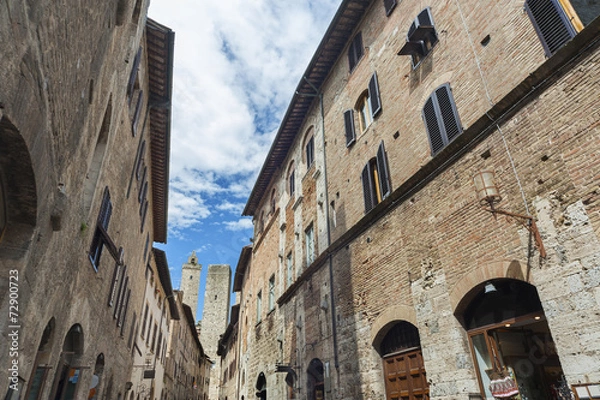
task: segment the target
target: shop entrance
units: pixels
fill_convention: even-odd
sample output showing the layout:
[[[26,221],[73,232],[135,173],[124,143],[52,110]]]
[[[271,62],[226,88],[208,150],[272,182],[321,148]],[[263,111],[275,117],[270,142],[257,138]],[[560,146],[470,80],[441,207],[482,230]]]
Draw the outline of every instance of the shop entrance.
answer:
[[[571,399],[564,377],[560,362],[535,287],[519,280],[500,279],[487,282],[470,294],[470,300],[462,313],[462,323],[468,332],[471,349],[483,398],[488,399],[500,398],[526,400]]]

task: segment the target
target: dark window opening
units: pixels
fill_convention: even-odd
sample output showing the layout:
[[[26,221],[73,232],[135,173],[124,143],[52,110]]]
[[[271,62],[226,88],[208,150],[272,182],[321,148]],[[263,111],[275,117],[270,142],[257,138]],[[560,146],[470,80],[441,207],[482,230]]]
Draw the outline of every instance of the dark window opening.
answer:
[[[348,55],[350,71],[354,71],[353,70],[363,56],[364,52],[361,31],[354,36],[352,41],[348,50]]]
[[[370,159],[363,169],[361,178],[362,178],[364,200],[365,204],[365,212],[367,213],[388,196],[391,192],[391,188],[389,170],[387,163],[387,158],[383,142],[381,142],[376,157]]]

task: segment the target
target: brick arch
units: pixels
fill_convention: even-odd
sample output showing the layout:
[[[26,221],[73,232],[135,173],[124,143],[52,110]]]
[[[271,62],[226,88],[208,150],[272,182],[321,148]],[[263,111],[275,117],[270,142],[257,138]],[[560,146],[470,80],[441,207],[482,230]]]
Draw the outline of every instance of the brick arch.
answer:
[[[414,308],[406,305],[394,305],[394,306],[386,308],[375,320],[372,325],[370,335],[372,345],[377,348],[387,333],[394,324],[399,321],[406,321],[416,326],[417,326],[416,315]]]
[[[519,280],[527,282],[527,266],[526,262],[521,262],[517,260],[502,260],[481,265],[477,268],[464,275],[454,286],[450,292],[450,301],[452,309],[455,315],[461,312],[462,305],[468,304],[472,293],[472,289],[483,284],[485,282],[492,279],[507,278]]]

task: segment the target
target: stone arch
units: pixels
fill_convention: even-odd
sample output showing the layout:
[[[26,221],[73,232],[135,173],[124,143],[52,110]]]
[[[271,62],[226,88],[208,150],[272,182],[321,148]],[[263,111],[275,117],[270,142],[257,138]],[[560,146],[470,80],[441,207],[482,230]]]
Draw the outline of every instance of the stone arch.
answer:
[[[37,192],[34,171],[28,146],[18,130],[6,117],[1,117],[0,122],[0,215],[0,259],[4,258],[17,259],[21,258],[27,251],[37,223]]]
[[[406,305],[395,305],[384,310],[374,321],[371,328],[371,342],[374,348],[378,348],[381,341],[397,321],[406,321],[416,326],[417,325],[416,314],[414,308]]]
[[[80,324],[73,324],[65,336],[62,348],[61,356],[57,367],[55,373],[52,395],[53,398],[76,398],[79,389],[78,384],[80,381],[81,368],[79,367],[84,351],[84,337],[83,330]]]
[[[468,293],[473,293],[473,289],[478,286],[483,286],[487,280],[502,278],[510,278],[527,282],[526,278],[527,274],[527,264],[514,260],[501,260],[494,262],[484,264],[464,275],[454,286],[450,292],[450,301],[452,309],[455,315],[461,314],[464,308],[464,304],[468,304],[472,300],[472,296]]]

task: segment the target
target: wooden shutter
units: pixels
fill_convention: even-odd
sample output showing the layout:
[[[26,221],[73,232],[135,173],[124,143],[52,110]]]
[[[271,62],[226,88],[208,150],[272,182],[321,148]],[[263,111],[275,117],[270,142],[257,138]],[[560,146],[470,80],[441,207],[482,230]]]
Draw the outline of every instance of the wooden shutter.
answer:
[[[384,0],[384,5],[386,12],[386,16],[389,16],[394,8],[396,7],[397,1],[395,0]]]
[[[142,48],[140,47],[135,57],[129,79],[128,84],[127,90],[127,94],[129,98],[129,102],[131,102],[131,96],[132,96],[136,78],[137,78],[137,74],[140,62],[142,50]]]
[[[365,213],[368,213],[375,205],[375,197],[373,191],[372,174],[371,170],[370,163],[367,163],[363,169],[362,174],[362,178],[363,192],[365,207]]]
[[[422,114],[426,127],[431,147],[432,155],[436,154],[462,132],[457,110],[454,101],[449,84],[445,84],[435,90],[425,104]]]
[[[434,95],[432,95],[426,102],[424,107],[422,113],[429,139],[432,153],[433,156],[442,149],[445,145],[443,140],[441,131],[437,117],[437,115],[434,104]]]
[[[386,198],[390,194],[391,190],[389,172],[385,150],[383,140],[379,146],[377,154],[377,166],[379,178],[379,182],[381,195],[382,199]]]
[[[379,89],[378,84],[377,74],[375,72],[371,78],[368,85],[370,105],[371,105],[372,115],[373,118],[380,113],[382,109]]]
[[[557,0],[527,0],[525,3],[526,10],[543,45],[546,55],[549,57],[574,36],[576,32],[569,20],[564,10]]]
[[[355,140],[355,129],[353,111],[352,109],[351,109],[344,112],[345,131],[346,137],[346,146],[350,146]]]
[[[349,66],[351,72],[352,71],[362,56],[363,54],[362,34],[359,31],[353,39],[348,51]]]
[[[107,186],[103,194],[103,198],[98,218],[98,223],[106,230],[107,230],[110,219],[112,212],[112,204],[110,198],[110,194]]]
[[[137,128],[143,102],[143,91],[141,90],[140,89],[137,101],[135,110],[132,121],[132,135],[135,137],[137,133]]]
[[[445,132],[447,143],[451,142],[455,137],[459,135],[462,131],[458,118],[458,114],[454,103],[449,85],[446,84],[435,91],[443,127]]]

